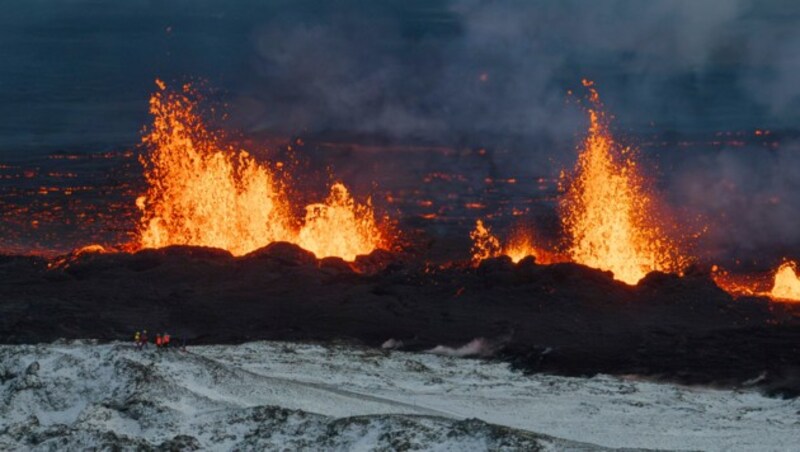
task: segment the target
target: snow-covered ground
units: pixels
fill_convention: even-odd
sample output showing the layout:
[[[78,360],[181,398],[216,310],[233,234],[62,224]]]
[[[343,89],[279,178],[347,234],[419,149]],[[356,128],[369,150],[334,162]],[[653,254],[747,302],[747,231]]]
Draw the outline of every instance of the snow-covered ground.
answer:
[[[722,450],[796,450],[800,442],[800,400],[769,399],[754,392],[691,388],[603,376],[589,379],[536,375],[528,376],[509,370],[506,364],[444,356],[333,346],[262,342],[231,346],[190,347],[188,352],[147,350],[139,353],[128,344],[93,345],[87,341],[46,345],[0,347],[0,448],[57,450],[101,447],[240,450],[265,449],[366,450],[428,449],[451,450],[601,450],[605,447]]]

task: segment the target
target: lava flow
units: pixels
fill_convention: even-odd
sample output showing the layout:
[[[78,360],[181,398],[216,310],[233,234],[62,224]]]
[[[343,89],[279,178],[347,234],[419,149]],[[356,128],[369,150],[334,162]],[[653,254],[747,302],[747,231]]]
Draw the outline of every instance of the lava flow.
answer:
[[[560,201],[562,225],[568,237],[567,251],[572,261],[592,267],[613,272],[615,278],[629,284],[635,284],[650,271],[681,272],[685,259],[681,257],[675,244],[664,232],[657,220],[653,197],[637,167],[634,149],[621,146],[615,142],[608,128],[608,119],[602,109],[598,94],[591,81],[584,80],[582,84],[589,89],[591,106],[588,110],[590,122],[589,133],[583,143],[574,174],[565,178],[567,189]]]
[[[225,145],[222,134],[208,129],[198,111],[198,95],[189,84],[184,85],[181,92],[168,91],[164,83],[157,80],[159,89],[150,99],[150,111],[154,118],[152,127],[142,140],[150,151],[141,157],[148,186],[146,194],[138,198],[136,203],[142,213],[139,228],[139,246],[145,248],[156,248],[171,245],[190,245],[223,248],[235,255],[242,255],[276,241],[293,242],[311,251],[318,257],[337,256],[347,260],[387,245],[386,236],[376,223],[372,206],[355,202],[343,184],[333,184],[330,197],[324,203],[308,205],[305,221],[298,227],[286,192],[276,177],[276,170],[255,160],[248,152]]]
[[[786,261],[768,274],[759,273],[745,274],[732,274],[715,266],[712,269],[712,278],[719,287],[735,297],[748,296],[765,296],[777,301],[792,302],[800,302],[800,277],[797,273],[797,264],[792,261]]]

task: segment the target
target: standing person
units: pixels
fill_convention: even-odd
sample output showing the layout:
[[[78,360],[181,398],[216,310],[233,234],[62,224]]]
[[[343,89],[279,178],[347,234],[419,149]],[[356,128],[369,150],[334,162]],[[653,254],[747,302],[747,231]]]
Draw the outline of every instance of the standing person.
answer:
[[[134,343],[136,348],[140,350],[141,348],[141,335],[139,331],[136,331],[134,337]]]
[[[162,337],[160,333],[158,333],[156,334],[155,343],[157,348],[161,348],[163,344],[162,339]]]
[[[166,348],[168,348],[170,341],[171,338],[170,337],[169,333],[165,332],[162,338],[163,347]]]
[[[141,347],[139,348],[147,348],[148,342],[148,337],[147,330],[145,330],[142,332],[141,339],[141,343],[140,341]]]

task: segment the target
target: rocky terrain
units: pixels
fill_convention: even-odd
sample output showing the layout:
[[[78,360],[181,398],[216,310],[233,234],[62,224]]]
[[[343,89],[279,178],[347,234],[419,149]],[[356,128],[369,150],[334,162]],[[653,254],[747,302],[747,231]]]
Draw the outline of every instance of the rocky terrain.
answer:
[[[166,331],[190,344],[233,344],[256,340],[342,341],[379,347],[391,338],[393,347],[414,352],[439,346],[459,347],[481,337],[485,346],[470,352],[507,361],[522,371],[584,376],[601,373],[621,375],[633,374],[687,383],[735,387],[756,386],[775,396],[797,396],[800,392],[800,325],[795,307],[757,298],[735,300],[714,285],[705,273],[695,269],[683,277],[654,273],[634,287],[614,281],[609,274],[573,264],[537,265],[531,258],[514,265],[508,258],[485,261],[479,266],[434,266],[382,252],[360,257],[353,265],[334,258],[319,260],[296,246],[279,242],[237,259],[223,250],[176,247],[134,253],[84,253],[55,261],[26,256],[0,256],[0,343],[27,344],[66,339],[130,340],[135,330]]]

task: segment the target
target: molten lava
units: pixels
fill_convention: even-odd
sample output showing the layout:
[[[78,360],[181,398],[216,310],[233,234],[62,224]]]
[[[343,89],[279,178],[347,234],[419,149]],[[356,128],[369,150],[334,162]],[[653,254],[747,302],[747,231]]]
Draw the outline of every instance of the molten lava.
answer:
[[[137,199],[136,203],[142,213],[139,228],[140,247],[155,248],[171,245],[195,245],[226,249],[235,255],[242,255],[276,241],[285,241],[295,243],[315,253],[318,257],[337,256],[350,260],[386,245],[386,238],[376,224],[371,204],[357,205],[342,183],[333,185],[330,196],[324,204],[314,204],[308,207],[304,225],[298,228],[298,222],[292,215],[291,205],[272,168],[257,161],[245,151],[224,144],[222,135],[208,130],[198,110],[198,97],[190,85],[184,85],[181,92],[168,91],[164,83],[157,80],[159,89],[150,99],[150,111],[155,121],[143,140],[149,151],[141,158],[148,187],[146,194]]]
[[[592,267],[613,272],[616,279],[634,285],[648,273],[655,270],[679,273],[685,264],[674,243],[667,237],[657,221],[653,197],[637,167],[634,150],[617,144],[610,133],[608,125],[609,121],[602,110],[598,94],[591,81],[583,80],[584,85],[590,90],[591,106],[588,110],[590,122],[589,132],[582,146],[574,174],[569,179],[566,192],[560,201],[562,225],[568,237],[567,251],[572,261]]]
[[[654,199],[637,167],[634,150],[616,144],[609,130],[607,118],[602,110],[599,95],[592,82],[584,80],[584,85],[589,89],[591,106],[588,110],[590,122],[589,133],[582,146],[574,174],[570,177],[562,176],[568,187],[560,202],[561,221],[566,237],[565,244],[567,258],[534,245],[531,234],[518,232],[505,245],[479,220],[470,235],[473,241],[473,262],[506,254],[516,262],[529,255],[535,256],[538,262],[547,264],[567,260],[614,273],[615,278],[629,284],[635,284],[648,273],[655,270],[680,273],[686,264],[686,259],[679,254],[676,244],[667,235],[659,224]]]
[[[719,287],[735,297],[746,296],[764,296],[779,301],[800,302],[800,277],[797,273],[797,264],[792,261],[783,262],[772,274],[745,274],[733,275],[714,266],[712,270],[712,276],[714,281]]]
[[[514,233],[505,245],[501,245],[500,240],[492,233],[490,228],[484,225],[483,221],[479,219],[476,223],[475,229],[471,231],[470,236],[473,242],[472,250],[472,262],[477,265],[482,260],[503,255],[508,256],[512,261],[516,263],[529,256],[535,257],[537,263],[544,264],[549,264],[557,262],[564,259],[559,259],[555,254],[535,245],[530,232],[519,230]]]
[[[774,281],[770,294],[772,298],[783,300],[800,302],[800,278],[797,273],[797,265],[793,262],[784,262],[777,270],[775,274]]]
[[[509,256],[514,263],[518,262],[528,256],[534,256],[539,264],[543,263],[543,253],[535,247],[530,238],[525,234],[520,233],[512,235],[503,248],[503,254]]]
[[[185,84],[181,93],[167,91],[165,85],[159,82],[159,90],[150,99],[150,111],[154,119],[152,127],[142,140],[151,151],[141,157],[148,185],[147,194],[137,199],[137,206],[142,210],[140,241],[142,247],[155,248],[171,245],[199,245],[225,249],[236,255],[241,255],[275,241],[291,241],[294,235],[291,225],[288,200],[278,188],[272,171],[258,163],[245,151],[233,149],[222,144],[220,136],[208,130],[197,110],[196,94]]]
[[[472,251],[472,257],[473,263],[477,265],[480,261],[502,255],[502,248],[499,239],[493,235],[489,227],[485,226],[480,218],[476,223],[475,229],[469,234],[473,242]]]
[[[369,201],[364,205],[356,204],[346,187],[340,183],[336,183],[331,188],[331,192],[325,203],[313,204],[306,207],[306,214],[305,221],[298,235],[298,245],[312,252],[318,257],[338,256],[346,260],[354,260],[357,255],[367,254],[383,244],[383,236],[376,223],[373,211]]]
[[[756,296],[766,294],[767,279],[764,275],[748,274],[733,274],[715,265],[711,269],[711,276],[715,284],[722,289],[735,297],[746,296]]]

